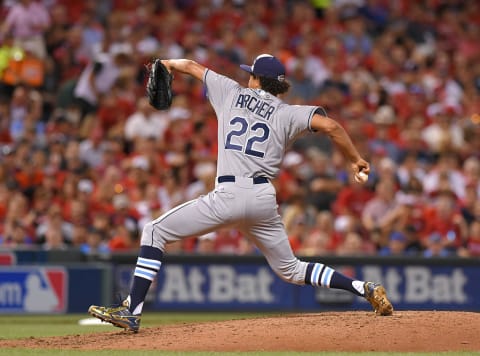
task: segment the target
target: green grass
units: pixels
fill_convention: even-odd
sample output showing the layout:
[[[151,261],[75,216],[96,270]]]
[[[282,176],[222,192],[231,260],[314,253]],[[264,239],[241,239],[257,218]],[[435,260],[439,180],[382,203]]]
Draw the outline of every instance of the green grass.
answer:
[[[0,316],[0,340],[5,339],[14,339],[34,337],[42,337],[93,333],[111,331],[118,331],[118,329],[108,324],[83,326],[78,324],[79,320],[91,317],[87,314],[69,314],[65,315],[14,315]],[[142,318],[142,328],[176,323],[217,321],[260,317],[265,316],[270,314],[246,313],[146,313]]]
[[[3,340],[36,337],[41,337],[82,334],[116,331],[119,329],[107,324],[83,326],[79,325],[78,320],[90,317],[85,314],[70,314],[66,315],[14,315],[0,316],[0,347]],[[37,355],[44,356],[74,355],[90,356],[99,355],[132,356],[155,355],[176,356],[180,355],[195,356],[213,355],[218,356],[222,355],[275,356],[291,356],[296,355],[307,356],[314,355],[337,356],[351,356],[355,355],[370,356],[431,355],[459,356],[480,355],[480,352],[413,353],[371,352],[275,352],[187,352],[160,351],[156,350],[148,351],[137,351],[129,350],[112,352],[111,350],[99,351],[55,350],[50,349],[0,348],[0,355],[5,356]],[[215,321],[261,317],[276,314],[242,313],[147,313],[142,319],[142,327],[150,327],[166,324]]]

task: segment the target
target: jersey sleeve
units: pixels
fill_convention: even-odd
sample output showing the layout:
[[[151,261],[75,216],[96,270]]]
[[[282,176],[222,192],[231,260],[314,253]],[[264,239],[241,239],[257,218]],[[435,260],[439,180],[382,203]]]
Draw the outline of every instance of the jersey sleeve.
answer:
[[[296,105],[290,105],[288,109],[289,113],[290,122],[289,133],[288,135],[290,140],[292,140],[300,134],[306,131],[313,131],[311,127],[311,121],[315,113],[319,108],[318,106]]]
[[[227,98],[231,96],[233,90],[241,90],[239,83],[225,76],[219,74],[207,68],[204,75],[204,82],[206,89],[208,98],[212,105],[215,109],[220,107],[227,102]]]

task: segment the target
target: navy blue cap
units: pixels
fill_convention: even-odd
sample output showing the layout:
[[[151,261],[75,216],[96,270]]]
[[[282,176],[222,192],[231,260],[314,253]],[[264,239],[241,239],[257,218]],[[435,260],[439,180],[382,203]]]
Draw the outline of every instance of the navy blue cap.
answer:
[[[285,81],[285,73],[286,73],[284,65],[275,57],[269,54],[262,54],[257,56],[252,65],[241,64],[240,68],[256,76],[261,76],[281,81]]]

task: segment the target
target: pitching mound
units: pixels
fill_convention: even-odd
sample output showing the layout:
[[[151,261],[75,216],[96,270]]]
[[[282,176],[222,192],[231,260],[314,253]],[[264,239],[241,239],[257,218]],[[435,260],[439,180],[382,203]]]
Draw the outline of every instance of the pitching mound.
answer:
[[[16,347],[60,349],[96,350],[105,349],[200,351],[339,351],[396,351],[405,352],[480,351],[480,314],[470,312],[400,311],[389,317],[379,317],[367,312],[331,312],[282,316],[263,318],[201,323],[178,324],[159,327],[143,328],[136,334],[128,333],[123,331],[49,338],[33,338],[22,340],[0,342],[1,347]]]

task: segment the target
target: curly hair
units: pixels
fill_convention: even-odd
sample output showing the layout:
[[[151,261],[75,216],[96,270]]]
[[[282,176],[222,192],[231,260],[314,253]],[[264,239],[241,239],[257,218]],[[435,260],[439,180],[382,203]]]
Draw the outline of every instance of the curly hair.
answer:
[[[271,93],[273,95],[277,96],[277,95],[286,93],[289,89],[290,87],[290,83],[286,81],[279,81],[279,80],[261,76],[258,76],[258,77],[260,81],[261,88],[267,92]]]

